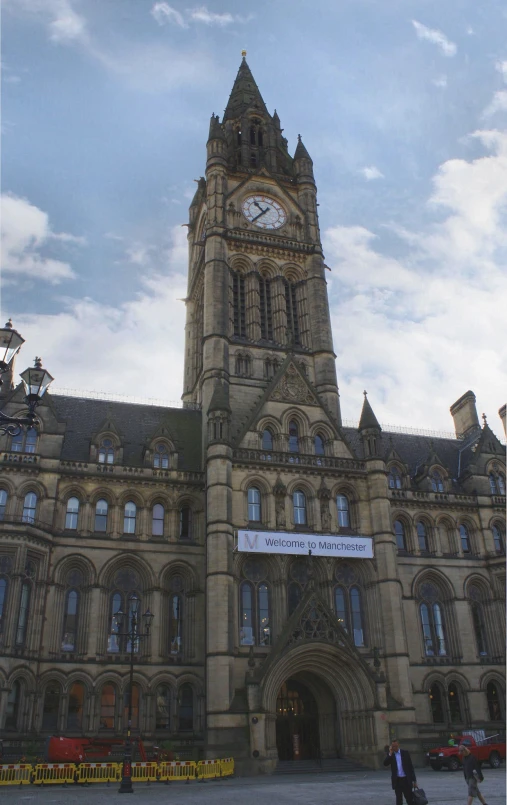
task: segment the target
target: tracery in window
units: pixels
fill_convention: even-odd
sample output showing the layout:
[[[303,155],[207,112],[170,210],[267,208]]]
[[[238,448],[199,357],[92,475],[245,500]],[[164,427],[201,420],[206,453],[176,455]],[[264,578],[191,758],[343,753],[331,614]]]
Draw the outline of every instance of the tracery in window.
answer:
[[[114,462],[114,448],[113,441],[109,438],[103,438],[99,446],[98,457],[98,463],[113,464]]]
[[[15,642],[18,647],[24,646],[26,638],[30,606],[31,592],[31,585],[29,581],[24,581],[21,587],[21,591],[17,622]]]
[[[267,358],[264,363],[265,371],[265,377],[268,379],[272,379],[278,370],[279,366],[278,360],[274,358]]]
[[[365,645],[362,602],[362,593],[357,581],[356,572],[347,564],[341,563],[336,567],[335,577],[338,583],[335,587],[334,594],[335,610],[337,617],[344,629],[350,636],[356,646],[361,647]]]
[[[78,518],[79,514],[80,502],[77,497],[70,497],[67,502],[65,524],[65,530],[77,530],[78,524]]]
[[[293,613],[299,604],[302,598],[310,577],[307,560],[302,559],[298,559],[291,563],[289,577],[290,579],[287,590],[288,596],[288,612],[289,616]]]
[[[0,576],[0,635],[2,634],[3,628],[3,615],[6,608],[8,588],[9,583],[7,577]]]
[[[242,353],[237,353],[235,361],[235,373],[240,376],[247,377],[251,376],[251,360],[249,355]]]
[[[135,571],[127,567],[118,571],[115,575],[113,583],[115,588],[110,596],[110,622],[107,649],[108,653],[118,653],[122,652],[131,653],[131,638],[121,634],[118,623],[118,613],[122,612],[123,616],[122,632],[133,633],[133,606],[130,596],[135,595],[139,601],[136,627],[135,632],[139,628],[140,620],[140,613],[142,613],[142,597],[139,588],[139,577]],[[134,636],[134,653],[138,653],[140,644],[139,639]]]
[[[153,457],[153,467],[159,469],[167,469],[169,466],[169,452],[167,447],[164,443],[160,443],[155,446]]]
[[[245,579],[240,584],[239,590],[240,606],[239,641],[241,645],[254,645],[265,646],[271,644],[270,610],[270,591],[267,579],[267,566],[263,559],[256,558],[246,559],[243,568],[243,575]]]

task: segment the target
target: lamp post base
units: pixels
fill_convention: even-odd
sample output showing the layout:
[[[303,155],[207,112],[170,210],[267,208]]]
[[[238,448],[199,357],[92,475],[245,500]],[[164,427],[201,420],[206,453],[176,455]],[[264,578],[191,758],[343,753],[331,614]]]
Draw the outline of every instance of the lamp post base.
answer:
[[[130,742],[125,746],[125,753],[122,768],[122,778],[120,786],[118,790],[119,793],[133,793],[132,780],[132,763],[131,765],[132,753]]]

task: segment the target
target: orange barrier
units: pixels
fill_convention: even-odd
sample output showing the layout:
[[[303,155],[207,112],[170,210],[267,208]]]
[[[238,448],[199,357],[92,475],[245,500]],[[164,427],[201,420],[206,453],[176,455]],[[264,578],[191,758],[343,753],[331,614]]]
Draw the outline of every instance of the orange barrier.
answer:
[[[193,761],[169,761],[167,762],[162,762],[158,764],[159,776],[159,780],[163,782],[182,780],[188,781],[196,778],[196,763]]]
[[[150,783],[157,780],[158,763],[152,761],[150,762],[136,762],[131,763],[132,769],[132,781],[142,781]]]
[[[23,785],[30,784],[32,780],[32,766],[29,764],[6,764],[4,765],[0,765],[0,785]]]
[[[220,761],[218,758],[213,760],[205,760],[197,762],[197,775],[198,779],[213,779],[221,776]]]
[[[120,764],[116,763],[81,763],[78,768],[77,783],[116,782],[121,779]]]
[[[36,764],[34,771],[35,773],[33,782],[37,785],[50,784],[61,784],[74,783],[76,768],[74,764],[63,763],[59,764]]]

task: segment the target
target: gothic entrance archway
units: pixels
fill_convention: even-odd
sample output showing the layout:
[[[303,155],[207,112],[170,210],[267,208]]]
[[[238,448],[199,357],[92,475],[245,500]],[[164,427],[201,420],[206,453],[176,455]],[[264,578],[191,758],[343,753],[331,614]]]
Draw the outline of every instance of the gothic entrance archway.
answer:
[[[276,705],[276,744],[279,761],[294,761],[336,756],[337,744],[336,730],[337,726],[335,705],[333,696],[323,681],[312,674],[302,674],[287,679],[282,685],[278,693]]]

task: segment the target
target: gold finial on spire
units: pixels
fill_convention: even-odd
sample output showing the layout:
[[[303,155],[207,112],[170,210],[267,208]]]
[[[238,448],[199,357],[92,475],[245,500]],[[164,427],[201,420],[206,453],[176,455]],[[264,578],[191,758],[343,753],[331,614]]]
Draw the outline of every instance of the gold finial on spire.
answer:
[[[247,52],[244,48],[241,53],[242,57],[245,58],[247,54]]]

